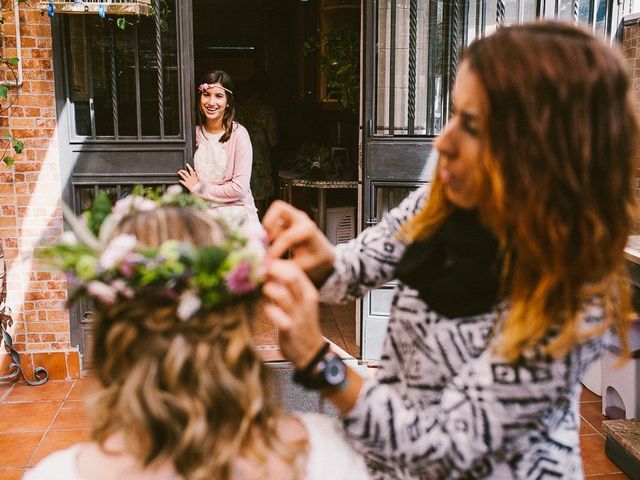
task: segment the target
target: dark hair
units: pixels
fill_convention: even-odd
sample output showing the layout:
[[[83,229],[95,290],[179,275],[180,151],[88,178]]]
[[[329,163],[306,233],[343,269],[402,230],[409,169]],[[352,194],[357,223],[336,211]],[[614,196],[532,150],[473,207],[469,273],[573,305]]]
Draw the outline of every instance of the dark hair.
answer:
[[[224,87],[227,101],[227,107],[223,115],[223,121],[224,133],[220,139],[220,144],[228,141],[231,135],[235,118],[235,107],[234,84],[232,78],[227,72],[220,70],[216,70],[202,76],[196,86],[196,113],[197,125],[204,129],[206,122],[206,118],[202,112],[200,103],[202,94],[198,87],[203,84],[213,84],[218,83]]]

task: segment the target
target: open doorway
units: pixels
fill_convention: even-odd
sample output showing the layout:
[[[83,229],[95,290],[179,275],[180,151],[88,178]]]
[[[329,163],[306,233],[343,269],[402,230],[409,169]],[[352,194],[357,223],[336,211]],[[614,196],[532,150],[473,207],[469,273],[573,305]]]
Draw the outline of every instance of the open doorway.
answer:
[[[330,180],[346,180],[357,186],[359,84],[360,0],[193,0],[194,77],[197,81],[204,74],[213,70],[225,70],[234,79],[236,102],[240,105],[250,105],[249,99],[257,77],[261,80],[263,102],[274,110],[277,121],[277,142],[269,146],[272,192],[265,200],[265,205],[274,198],[284,198],[316,218],[321,219],[329,238],[335,241],[347,241],[356,231],[357,187],[320,190],[317,185],[327,186]],[[328,338],[351,355],[360,357],[359,341],[356,337],[356,310],[354,304],[342,307],[321,306],[322,330]],[[267,325],[260,325],[257,334],[257,341],[266,359],[279,359],[276,332]],[[286,188],[287,178],[309,179],[315,187]],[[253,185],[254,197],[262,203],[263,185]],[[241,107],[238,120],[244,124],[242,115],[253,110]],[[336,60],[349,67],[331,70]],[[330,51],[335,58],[327,60]]]

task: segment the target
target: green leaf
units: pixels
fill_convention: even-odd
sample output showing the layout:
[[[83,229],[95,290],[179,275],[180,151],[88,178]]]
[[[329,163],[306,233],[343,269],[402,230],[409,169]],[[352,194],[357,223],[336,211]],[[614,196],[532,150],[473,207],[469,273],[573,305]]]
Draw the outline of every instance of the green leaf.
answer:
[[[3,162],[8,166],[10,166],[14,164],[15,160],[15,158],[11,156],[4,156],[6,157],[2,158],[2,162]]]
[[[11,65],[13,66],[17,66],[19,62],[19,59],[16,57],[8,57],[10,58],[5,58],[5,61]]]
[[[2,85],[0,85],[0,98],[4,98],[6,99],[8,95],[8,89],[6,86]]]
[[[6,131],[3,135],[4,137],[13,139],[13,137],[11,133],[7,132]]]
[[[116,22],[117,27],[118,27],[123,30],[126,29],[126,25],[127,23],[125,19],[121,17],[117,19]]]
[[[23,152],[24,146],[24,142],[17,140],[16,139],[15,143],[14,147],[13,147],[16,154],[20,154]]]

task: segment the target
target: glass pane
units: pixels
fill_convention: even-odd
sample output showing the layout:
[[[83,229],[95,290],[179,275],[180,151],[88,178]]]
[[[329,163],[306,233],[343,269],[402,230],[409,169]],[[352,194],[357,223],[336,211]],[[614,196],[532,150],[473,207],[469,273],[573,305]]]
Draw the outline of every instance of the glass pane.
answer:
[[[73,102],[75,117],[75,127],[77,135],[87,136],[91,136],[91,126],[89,100],[88,54],[88,50],[85,38],[84,16],[78,15],[69,15],[69,52],[71,59],[70,65],[71,85],[71,101]]]
[[[558,13],[558,19],[562,21],[569,22],[573,22],[573,0],[559,0]]]
[[[137,51],[136,25],[132,25],[123,30],[119,29],[115,30],[115,35],[117,66],[117,85],[118,107],[118,134],[121,136],[137,136],[137,121],[138,111],[136,101],[136,49]]]
[[[138,25],[139,44],[138,49],[139,54],[140,70],[141,123],[143,136],[160,136],[159,110],[158,89],[158,67],[156,43],[156,36],[155,19],[152,17],[142,17]]]
[[[181,123],[180,98],[178,87],[179,81],[177,44],[176,21],[176,10],[174,1],[169,1],[170,14],[166,17],[167,28],[162,29],[162,52],[163,56],[162,60],[164,75],[163,95],[164,109],[164,120],[165,136],[177,136],[181,135],[180,128]]]
[[[405,186],[401,187],[393,186],[375,186],[375,217],[379,220],[391,209],[397,206],[413,191],[418,187],[416,186]]]
[[[88,15],[87,19],[91,42],[91,75],[93,91],[93,106],[95,117],[96,136],[114,136],[114,122],[111,74],[112,66],[112,23],[105,21],[94,15]]]

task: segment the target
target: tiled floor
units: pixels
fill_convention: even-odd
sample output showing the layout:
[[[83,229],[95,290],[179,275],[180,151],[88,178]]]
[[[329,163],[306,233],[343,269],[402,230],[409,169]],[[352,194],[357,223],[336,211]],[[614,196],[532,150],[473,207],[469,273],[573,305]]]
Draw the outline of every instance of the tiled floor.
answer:
[[[353,357],[360,358],[360,348],[356,343],[355,314],[355,303],[337,306],[324,304],[320,304],[320,321],[323,334],[336,345]],[[284,359],[279,349],[276,329],[265,319],[257,319],[254,328],[254,337],[258,350],[265,361],[275,361]]]
[[[25,469],[36,464],[40,460],[51,452],[88,439],[89,433],[89,420],[85,412],[83,400],[91,390],[93,382],[89,379],[73,381],[50,381],[40,387],[30,387],[22,384],[0,383],[0,475],[0,480],[18,480]],[[585,474],[588,480],[622,480],[628,478],[604,455],[604,438],[601,424],[603,417],[600,412],[600,398],[584,389],[581,399],[581,409],[582,421],[580,436],[583,454]]]

